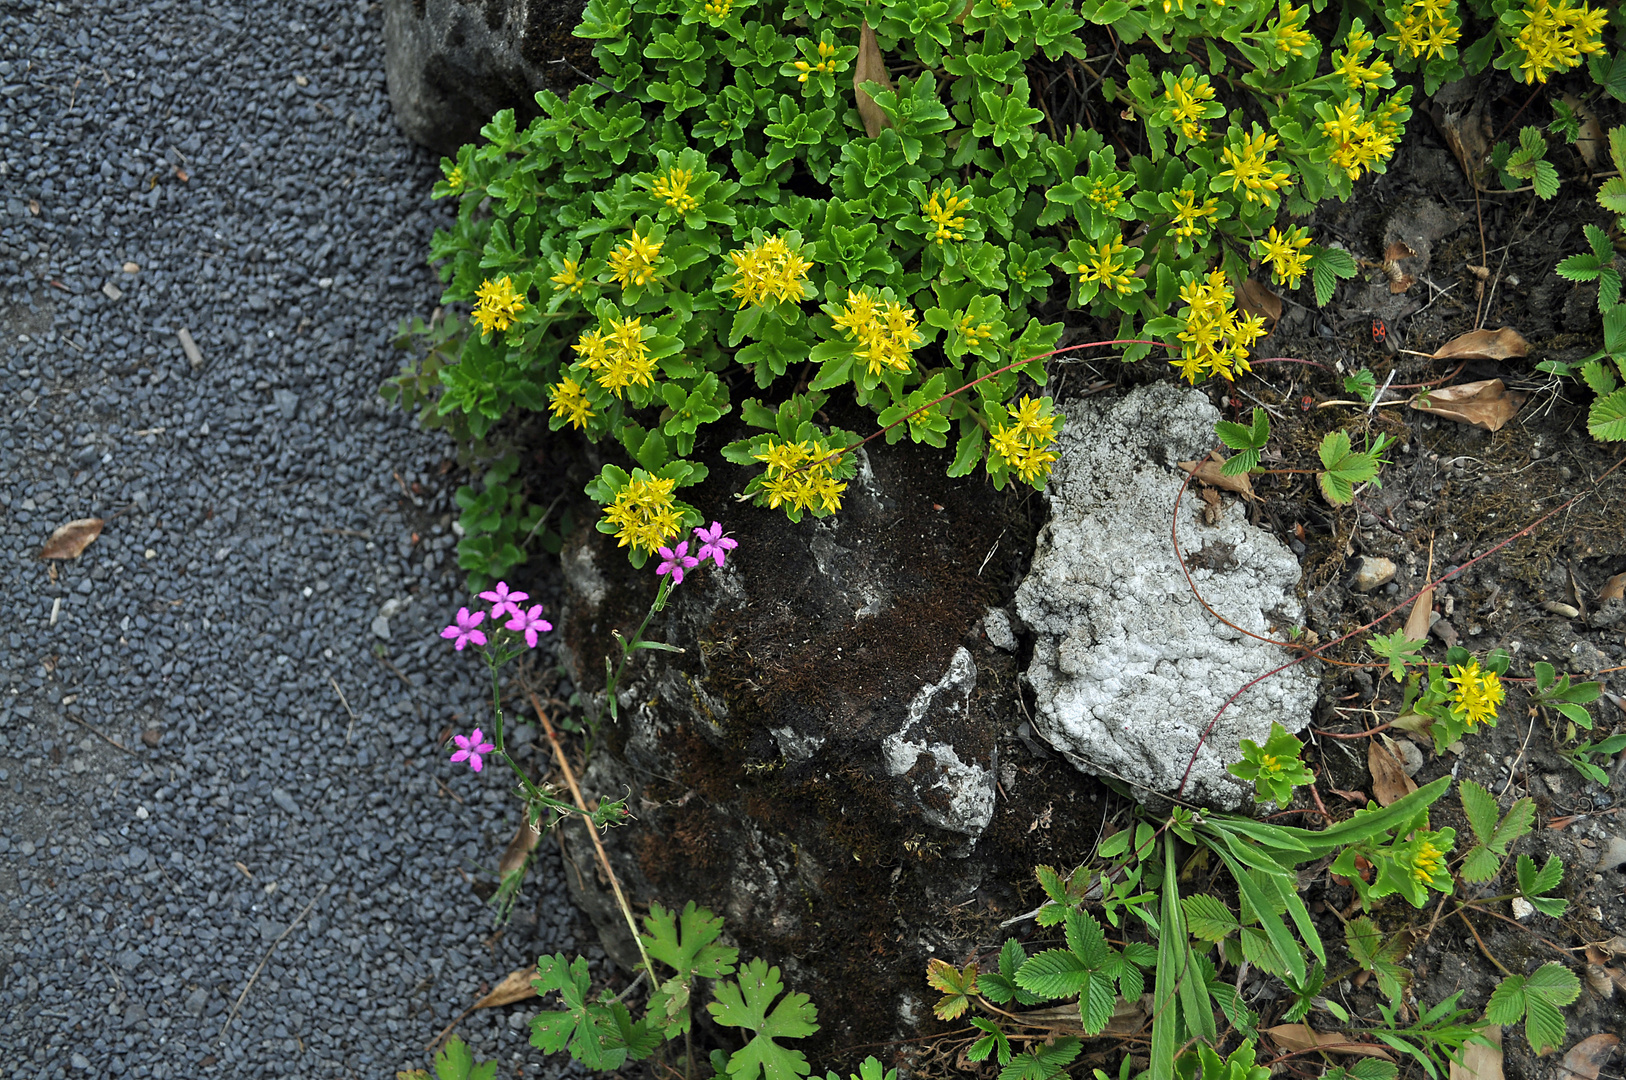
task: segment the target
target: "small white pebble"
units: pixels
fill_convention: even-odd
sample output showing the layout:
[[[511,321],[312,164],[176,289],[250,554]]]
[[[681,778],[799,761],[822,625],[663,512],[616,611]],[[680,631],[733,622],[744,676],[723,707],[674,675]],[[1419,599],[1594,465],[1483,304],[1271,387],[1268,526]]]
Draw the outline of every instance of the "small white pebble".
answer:
[[[148,810],[143,806],[138,806],[134,815],[140,820],[147,820],[150,815]]]

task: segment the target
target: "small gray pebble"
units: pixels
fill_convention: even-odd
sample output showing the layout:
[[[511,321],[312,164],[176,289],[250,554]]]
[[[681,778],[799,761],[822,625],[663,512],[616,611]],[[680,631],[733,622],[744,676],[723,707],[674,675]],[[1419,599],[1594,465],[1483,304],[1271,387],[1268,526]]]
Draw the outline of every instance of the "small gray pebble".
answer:
[[[298,813],[298,806],[290,793],[281,788],[273,788],[271,794],[273,801],[286,812],[293,814]]]

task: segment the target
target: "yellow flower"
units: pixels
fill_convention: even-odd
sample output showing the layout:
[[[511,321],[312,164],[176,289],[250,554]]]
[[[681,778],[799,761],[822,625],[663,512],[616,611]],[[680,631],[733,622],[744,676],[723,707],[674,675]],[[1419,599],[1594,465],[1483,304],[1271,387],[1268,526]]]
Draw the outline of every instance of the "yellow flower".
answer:
[[[1495,671],[1481,671],[1477,660],[1470,660],[1467,665],[1452,666],[1447,680],[1456,686],[1453,711],[1459,713],[1465,725],[1471,728],[1482,722],[1495,720],[1498,706],[1504,701],[1505,692]]]
[[[1303,227],[1292,227],[1284,234],[1272,225],[1266,238],[1254,241],[1255,254],[1271,264],[1273,280],[1278,284],[1285,283],[1291,288],[1297,288],[1302,277],[1308,270],[1309,256],[1302,250],[1312,242]]]
[[[611,273],[623,289],[635,286],[641,287],[658,276],[653,267],[663,246],[661,242],[650,242],[648,238],[640,235],[635,228],[629,238],[611,252],[609,259]]]
[[[1209,198],[1198,205],[1196,192],[1189,188],[1182,188],[1173,195],[1174,204],[1173,233],[1178,239],[1192,239],[1204,234],[1208,220],[1218,216],[1218,204],[1216,199]]]
[[[1304,28],[1310,11],[1308,3],[1296,9],[1286,0],[1282,0],[1277,23],[1269,30],[1278,52],[1290,56],[1303,56],[1308,47],[1314,43],[1314,36]]]
[[[733,0],[704,0],[702,11],[707,17],[715,21],[726,19],[732,11]]]
[[[577,429],[585,429],[588,422],[594,415],[589,401],[582,386],[569,377],[566,377],[549,389],[551,411],[554,416],[565,419]]]
[[[1010,415],[1009,422],[996,425],[990,429],[990,453],[999,459],[1025,483],[1036,484],[1046,477],[1057,456],[1051,449],[1061,421],[1059,416],[1041,414],[1047,402],[1024,395],[1020,403],[1013,409],[1007,406]]]
[[[653,195],[664,202],[679,215],[687,214],[698,206],[698,200],[687,191],[693,179],[693,172],[673,166],[669,168],[665,174],[655,179],[652,188]],[[654,248],[658,252],[659,244]]]
[[[1594,11],[1584,4],[1575,7],[1566,0],[1536,0],[1526,5],[1522,14],[1527,21],[1514,39],[1514,46],[1525,53],[1525,59],[1520,66],[1521,77],[1526,83],[1545,82],[1550,74],[1579,66],[1582,56],[1602,50],[1601,32],[1607,20],[1607,10]]]
[[[733,296],[740,300],[741,309],[749,305],[764,306],[771,300],[798,302],[805,298],[803,284],[813,264],[802,257],[800,249],[793,250],[782,237],[771,236],[729,253],[728,259],[734,264],[734,280],[730,287]]]
[[[566,257],[563,261],[563,269],[558,273],[550,277],[550,281],[554,283],[554,291],[568,291],[572,293],[580,293],[585,285],[585,281],[579,273],[579,263],[575,260]]]
[[[596,382],[620,398],[628,386],[649,386],[652,382],[657,360],[649,353],[647,344],[642,340],[643,328],[639,317],[620,319],[612,317],[607,324],[608,359],[596,374]]]
[[[844,308],[833,317],[834,325],[859,345],[854,351],[855,357],[866,362],[871,376],[877,376],[888,370],[907,373],[913,366],[913,350],[922,340],[915,312],[889,300],[881,305],[866,292],[849,290]]]
[[[1382,130],[1375,118],[1365,115],[1359,99],[1351,97],[1336,108],[1333,120],[1322,122],[1323,133],[1332,145],[1330,164],[1343,168],[1350,180],[1359,179],[1363,168],[1369,169],[1387,159],[1394,152],[1394,137]]]
[[[1426,885],[1441,873],[1444,867],[1445,853],[1428,840],[1424,840],[1413,857],[1411,875],[1417,883]]]
[[[477,302],[471,314],[471,320],[480,326],[483,335],[496,331],[506,331],[524,310],[523,295],[515,291],[510,278],[506,275],[496,281],[486,280],[476,291]]]
[[[974,350],[981,342],[990,338],[993,333],[992,326],[988,324],[974,324],[973,319],[969,314],[965,314],[955,325],[955,329],[965,340],[967,347]]]
[[[1162,100],[1168,103],[1171,122],[1178,125],[1184,138],[1191,142],[1200,142],[1208,137],[1207,127],[1201,122],[1204,118],[1205,103],[1214,99],[1215,92],[1209,83],[1207,76],[1187,75],[1177,81],[1165,91]]]
[[[681,514],[676,508],[673,496],[676,480],[654,477],[643,479],[634,477],[623,486],[605,512],[605,519],[616,527],[618,546],[631,546],[651,553],[679,531],[682,526]]]
[[[1130,294],[1133,278],[1130,269],[1121,259],[1127,248],[1120,238],[1114,237],[1090,246],[1090,262],[1078,264],[1077,268],[1080,284],[1096,280],[1103,289],[1111,289],[1122,295]]]
[[[834,471],[840,457],[840,451],[831,451],[820,441],[780,442],[771,438],[765,450],[753,456],[766,465],[762,486],[771,509],[786,505],[801,510],[820,510],[832,512],[840,509],[841,496],[848,484],[835,478]]]
[[[1385,39],[1392,41],[1400,51],[1412,57],[1424,57],[1428,59],[1443,57],[1446,49],[1457,41],[1460,35],[1460,29],[1455,17],[1456,0],[1409,0],[1394,32]]]
[[[582,332],[578,341],[573,347],[578,356],[578,362],[589,371],[596,371],[609,361],[609,345],[598,328]]]
[[[1195,383],[1198,375],[1204,372],[1234,381],[1236,372],[1252,370],[1247,361],[1249,347],[1265,333],[1262,316],[1240,315],[1233,308],[1234,294],[1222,271],[1215,269],[1204,278],[1192,280],[1181,287],[1179,297],[1185,306],[1181,313],[1182,328],[1176,336],[1183,344],[1181,359],[1171,362],[1189,382]]]
[[[1262,132],[1256,127],[1253,135],[1243,135],[1240,152],[1228,144],[1222,150],[1221,157],[1230,167],[1220,173],[1220,178],[1231,178],[1231,189],[1243,188],[1245,201],[1261,201],[1268,206],[1274,204],[1274,199],[1266,192],[1275,193],[1288,182],[1289,173],[1277,170],[1277,164],[1268,160],[1268,154],[1276,148],[1279,141],[1275,135]]]
[[[821,41],[817,45],[818,62],[810,64],[807,60],[797,60],[793,66],[799,72],[798,82],[805,83],[811,74],[833,74],[836,68],[836,47],[832,44]]]
[[[453,167],[445,176],[446,182],[451,191],[458,192],[463,186],[465,179],[463,171],[460,167]]]
[[[952,184],[947,184],[939,191],[931,194],[922,207],[922,214],[937,227],[929,238],[941,245],[947,240],[964,240],[967,220],[961,212],[971,207],[971,200],[955,195]]]
[[[1393,74],[1393,66],[1380,57],[1375,57],[1369,65],[1363,64],[1364,56],[1374,47],[1375,39],[1363,31],[1355,31],[1346,36],[1343,49],[1333,53],[1333,66],[1335,71],[1343,76],[1347,89],[1358,90],[1377,85]]]

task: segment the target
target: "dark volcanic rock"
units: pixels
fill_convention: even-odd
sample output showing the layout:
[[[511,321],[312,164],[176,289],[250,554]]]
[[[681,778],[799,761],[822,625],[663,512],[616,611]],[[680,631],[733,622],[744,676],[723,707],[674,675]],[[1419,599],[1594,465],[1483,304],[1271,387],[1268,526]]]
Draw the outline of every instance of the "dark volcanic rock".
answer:
[[[547,88],[564,95],[580,78],[577,67],[592,68],[588,44],[571,36],[585,3],[578,0],[385,0],[386,76],[396,123],[410,139],[450,156],[464,143],[475,141],[482,126],[500,109],[515,108],[522,124],[538,112],[533,95]]]

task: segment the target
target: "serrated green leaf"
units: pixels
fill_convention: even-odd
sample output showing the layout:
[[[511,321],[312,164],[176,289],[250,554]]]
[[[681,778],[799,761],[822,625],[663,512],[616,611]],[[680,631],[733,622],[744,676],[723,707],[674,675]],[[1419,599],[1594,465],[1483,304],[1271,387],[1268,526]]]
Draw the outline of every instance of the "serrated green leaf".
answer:
[[[1526,1001],[1524,987],[1525,977],[1516,975],[1503,979],[1494,990],[1486,1006],[1486,1018],[1489,1022],[1505,1026],[1513,1025],[1524,1017]]]
[[[1505,857],[1512,842],[1532,830],[1536,807],[1531,798],[1521,798],[1515,802],[1496,829],[1488,846],[1499,856]]]
[[[1070,950],[1053,949],[1044,951],[1029,958],[1017,972],[1016,981],[1018,985],[1043,999],[1066,998],[1077,994],[1086,987],[1093,969],[1084,963],[1082,958]]]
[[[748,1029],[754,1033],[750,1041],[729,1058],[728,1073],[737,1080],[753,1080],[759,1073],[768,1080],[788,1080],[807,1075],[809,1068],[806,1058],[800,1051],[781,1046],[775,1039],[804,1037],[818,1031],[817,1010],[804,993],[790,992],[774,1004],[784,988],[778,968],[769,966],[765,960],[755,958],[742,967],[737,978],[718,982],[712,990],[716,999],[706,1007],[717,1023]]]
[[[1496,873],[1502,861],[1481,843],[1470,849],[1461,866],[1460,873],[1465,882],[1481,882],[1490,880]]]
[[[1554,267],[1557,273],[1568,280],[1579,282],[1591,281],[1597,278],[1603,265],[1596,256],[1588,253],[1569,255]]]
[[[1561,883],[1563,875],[1563,861],[1556,855],[1551,856],[1538,872],[1529,856],[1520,854],[1517,861],[1517,876],[1521,893],[1528,899],[1545,895]]]
[[[1607,395],[1617,387],[1617,380],[1611,367],[1598,360],[1592,360],[1582,365],[1581,374],[1588,387],[1597,395]]]
[[[1601,441],[1617,441],[1626,440],[1626,386],[1606,396],[1598,398],[1593,404],[1588,415],[1588,430],[1592,437]]]
[[[1500,812],[1496,799],[1482,786],[1471,780],[1464,780],[1460,786],[1459,795],[1464,811],[1474,835],[1483,844],[1489,844],[1495,834]]]
[[[1562,1011],[1546,998],[1530,991],[1527,986],[1525,1001],[1527,1011],[1525,1019],[1525,1035],[1533,1051],[1538,1055],[1560,1048],[1565,1040],[1567,1032],[1566,1023]]]

